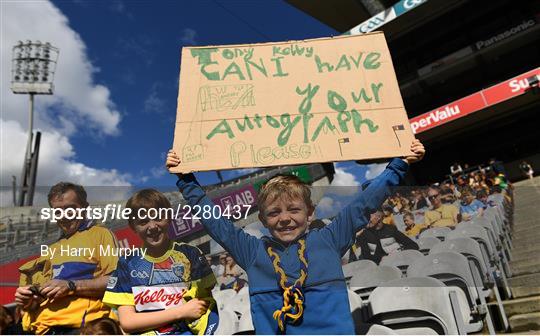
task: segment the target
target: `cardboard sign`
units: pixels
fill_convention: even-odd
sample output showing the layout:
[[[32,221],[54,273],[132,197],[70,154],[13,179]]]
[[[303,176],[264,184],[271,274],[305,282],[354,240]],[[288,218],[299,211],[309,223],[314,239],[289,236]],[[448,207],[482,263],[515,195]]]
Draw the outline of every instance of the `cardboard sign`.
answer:
[[[409,149],[413,136],[403,104],[388,48],[383,33],[372,33],[358,36],[349,36],[277,43],[207,47],[183,47],[176,123],[173,148],[183,161],[173,172],[186,172],[352,160],[390,158],[410,154]]]

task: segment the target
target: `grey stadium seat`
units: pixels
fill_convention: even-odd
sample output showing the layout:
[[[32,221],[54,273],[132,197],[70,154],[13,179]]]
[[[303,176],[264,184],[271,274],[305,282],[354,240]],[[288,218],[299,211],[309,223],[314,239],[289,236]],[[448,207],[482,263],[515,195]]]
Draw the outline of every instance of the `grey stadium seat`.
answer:
[[[477,326],[468,324],[470,313],[469,307],[464,292],[454,287],[447,287],[441,281],[434,278],[423,277],[421,278],[403,278],[387,282],[384,286],[375,289],[369,298],[372,314],[368,322],[386,326],[397,332],[411,328],[431,328],[440,334],[464,334],[477,329]]]
[[[217,329],[215,333],[217,335],[231,335],[237,332],[239,324],[239,320],[237,314],[232,311],[227,309],[219,310],[219,324]]]
[[[441,242],[441,240],[435,237],[419,237],[419,238],[415,240],[419,247],[419,251],[426,255],[429,254],[430,249],[435,245]]]
[[[494,333],[493,322],[489,313],[485,299],[485,293],[482,289],[482,283],[477,286],[472,274],[468,259],[462,254],[452,251],[444,251],[426,256],[416,261],[408,267],[408,275],[412,277],[421,277],[425,276],[437,278],[448,286],[455,286],[461,288],[466,295],[473,317],[475,322],[480,321],[485,317],[488,324],[488,329],[490,333]],[[478,329],[473,331],[480,331],[483,325],[479,324]]]
[[[371,269],[367,272],[361,272],[353,276],[350,282],[350,288],[356,293],[364,300],[368,298],[370,293],[378,286],[388,281],[401,278],[402,274],[401,270],[394,266],[386,266],[382,265]]]
[[[490,290],[494,293],[496,300],[500,319],[503,323],[504,329],[507,330],[509,325],[507,317],[502,302],[501,297],[488,261],[484,259],[479,243],[473,239],[468,237],[467,237],[449,239],[436,245],[432,248],[430,253],[434,254],[446,251],[452,251],[463,254],[468,260],[473,278],[477,287],[484,287],[483,293],[485,297],[489,296]]]
[[[414,250],[402,250],[404,251],[399,251],[387,256],[383,257],[380,263],[381,266],[393,266],[397,267],[401,270],[403,274],[406,274],[406,271],[409,265],[415,260],[424,256],[420,251]]]
[[[441,240],[444,240],[446,236],[451,230],[450,228],[446,227],[433,227],[435,228],[430,228],[425,230],[421,232],[419,236],[420,238],[427,237],[433,237],[437,238]]]
[[[369,269],[373,267],[377,267],[376,263],[370,260],[359,260],[343,265],[342,267],[344,275],[345,278],[347,282],[356,274],[357,274],[362,271]]]
[[[489,229],[481,225],[476,224],[473,222],[463,222],[457,225],[455,230],[448,234],[448,239],[466,236],[470,237],[478,241],[482,249],[485,258],[490,261],[493,268],[497,270],[497,273],[500,279],[508,297],[511,298],[512,294],[507,282],[507,271],[504,264],[504,259],[499,255],[496,244],[491,237]]]

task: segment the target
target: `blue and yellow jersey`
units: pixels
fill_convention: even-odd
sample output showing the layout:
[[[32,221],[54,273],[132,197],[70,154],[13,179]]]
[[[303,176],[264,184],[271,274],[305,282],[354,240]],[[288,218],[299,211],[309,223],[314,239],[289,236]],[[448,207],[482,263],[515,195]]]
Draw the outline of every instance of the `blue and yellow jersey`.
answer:
[[[181,321],[152,330],[145,331],[150,334],[213,334],[217,327],[218,319],[215,302],[211,295],[211,290],[214,286],[216,281],[213,273],[204,256],[198,248],[189,245],[176,242],[172,242],[170,247],[164,255],[158,258],[153,258],[147,255],[123,257],[119,260],[117,268],[111,275],[103,301],[113,307],[124,306],[134,306],[137,312],[147,312],[163,310],[182,305],[191,298],[198,298],[210,301],[209,309],[201,318],[195,321]]]
[[[116,240],[112,232],[106,228],[94,225],[90,220],[82,223],[77,232],[68,238],[63,237],[49,246],[49,251],[55,251],[54,255],[39,258],[40,260],[48,258],[46,266],[51,268],[48,277],[53,279],[72,280],[95,279],[112,273],[116,267],[118,257],[111,254],[107,255],[99,252],[108,247],[116,247]],[[34,319],[26,329],[38,334],[46,333],[50,327],[57,326],[80,328],[82,323],[105,317],[110,317],[111,309],[98,298],[67,296],[52,301],[46,300],[41,304]],[[22,277],[27,276],[23,272]]]

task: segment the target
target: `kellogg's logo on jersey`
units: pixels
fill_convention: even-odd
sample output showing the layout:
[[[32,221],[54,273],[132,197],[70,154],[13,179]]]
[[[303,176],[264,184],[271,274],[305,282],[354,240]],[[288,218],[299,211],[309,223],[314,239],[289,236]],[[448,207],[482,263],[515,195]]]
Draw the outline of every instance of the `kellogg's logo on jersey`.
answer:
[[[172,305],[176,306],[181,304],[184,295],[187,290],[184,288],[180,289],[172,287],[141,287],[132,289],[137,292],[134,296],[134,302],[138,311],[142,311],[150,309],[163,309]]]

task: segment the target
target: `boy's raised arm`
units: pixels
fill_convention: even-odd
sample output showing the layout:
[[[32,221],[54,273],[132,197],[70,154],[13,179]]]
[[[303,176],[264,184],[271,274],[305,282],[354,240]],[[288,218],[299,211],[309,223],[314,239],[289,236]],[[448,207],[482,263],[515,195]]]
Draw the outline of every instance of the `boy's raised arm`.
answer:
[[[411,150],[415,155],[402,159],[396,158],[391,161],[380,175],[373,179],[367,188],[350,204],[341,211],[331,224],[326,227],[334,243],[343,255],[352,244],[356,233],[368,223],[369,219],[365,214],[365,209],[376,209],[380,207],[386,198],[390,195],[391,187],[399,185],[408,171],[409,163],[417,162],[423,158],[425,151],[423,145],[416,139],[411,146]]]
[[[210,236],[226,250],[227,250],[236,261],[243,269],[247,270],[255,258],[255,254],[258,244],[258,239],[248,234],[242,229],[235,226],[233,222],[224,217],[214,218],[212,214],[208,220],[201,216],[200,220]],[[193,207],[197,205],[202,208],[206,205],[212,208],[216,206],[207,196],[193,174],[178,174],[179,179],[176,184],[186,201],[188,206]],[[167,166],[171,168],[169,157],[167,158]]]

